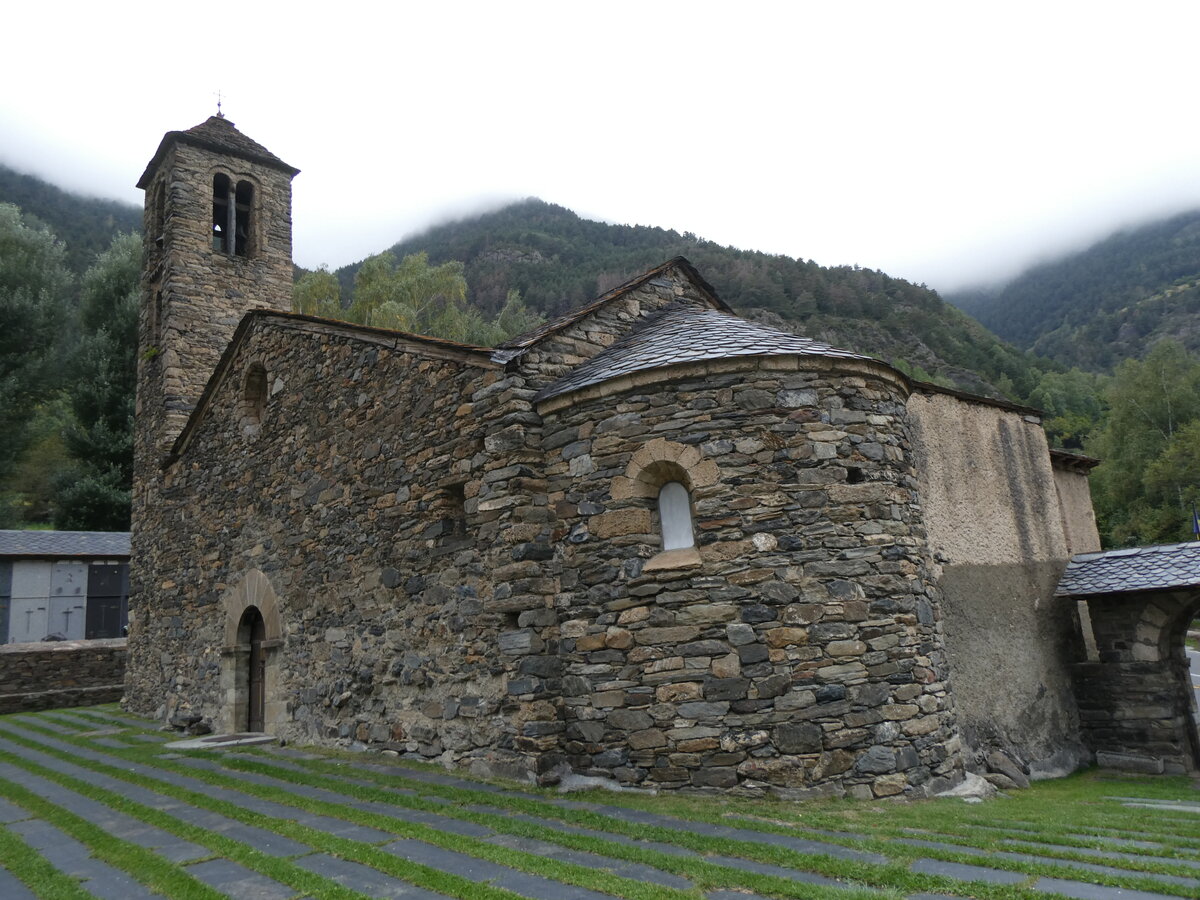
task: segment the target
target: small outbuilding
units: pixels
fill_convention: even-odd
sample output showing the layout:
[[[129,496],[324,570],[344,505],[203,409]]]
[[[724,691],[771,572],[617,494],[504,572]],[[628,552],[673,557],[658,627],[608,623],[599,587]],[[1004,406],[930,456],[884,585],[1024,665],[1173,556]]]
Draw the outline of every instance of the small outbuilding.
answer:
[[[0,636],[4,643],[22,643],[46,640],[69,640],[123,637],[128,612],[130,537],[129,532],[93,532],[0,530]]]

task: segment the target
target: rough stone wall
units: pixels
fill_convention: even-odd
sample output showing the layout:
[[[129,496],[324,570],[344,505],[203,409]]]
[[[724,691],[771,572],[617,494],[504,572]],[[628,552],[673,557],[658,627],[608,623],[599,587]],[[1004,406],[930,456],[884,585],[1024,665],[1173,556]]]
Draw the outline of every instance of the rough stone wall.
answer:
[[[562,586],[556,601],[563,692],[560,719],[526,723],[526,733],[554,739],[572,768],[646,786],[738,789],[789,796],[848,791],[859,796],[884,796],[948,786],[961,769],[939,624],[940,599],[931,578],[909,445],[902,386],[871,372],[830,372],[824,359],[805,372],[791,357],[738,363],[744,370],[723,375],[674,373],[672,382],[573,404],[546,414],[543,435],[549,501],[556,514],[554,569]],[[638,490],[638,479],[680,479],[691,487],[699,557],[660,552],[653,490]]]
[[[112,702],[121,699],[126,662],[126,638],[85,641],[46,642],[0,645],[0,714]]]
[[[542,340],[520,357],[519,371],[527,386],[536,391],[601,352],[634,327],[637,319],[645,317],[668,304],[681,301],[712,309],[714,303],[675,267],[669,267],[657,276],[607,303],[591,314]]]
[[[1003,749],[1036,774],[1066,773],[1086,761],[1088,754],[1079,739],[1078,715],[1072,689],[1071,665],[1083,655],[1074,605],[1053,599],[1053,593],[1069,555],[1045,437],[1039,421],[1016,411],[940,393],[920,393],[910,398],[915,452],[929,542],[941,569],[939,576],[944,595],[946,646],[950,661],[959,722],[968,745],[982,757],[988,750]]]
[[[283,713],[271,730],[292,738],[367,742],[427,754],[511,749],[522,706],[504,693],[507,675],[521,660],[496,653],[507,614],[494,606],[493,578],[513,580],[492,558],[499,509],[511,511],[502,495],[517,476],[519,454],[496,450],[494,435],[506,435],[509,398],[499,372],[483,358],[436,358],[396,337],[263,316],[247,332],[178,461],[161,475],[160,502],[143,510],[136,600],[131,616],[128,706],[164,718],[183,711],[221,724],[227,712],[230,616],[241,610],[229,600],[249,571],[261,572],[269,582],[282,631],[268,661],[268,680]],[[257,429],[245,429],[240,407],[241,375],[253,364],[264,367],[270,394]]]
[[[1077,690],[1080,715],[1089,746],[1095,750],[1098,764],[1147,772],[1179,774],[1200,768],[1200,750],[1197,746],[1198,717],[1189,664],[1184,647],[1184,635],[1190,622],[1200,610],[1200,593],[1193,591],[1107,595],[1088,600],[1099,658],[1076,666]]]

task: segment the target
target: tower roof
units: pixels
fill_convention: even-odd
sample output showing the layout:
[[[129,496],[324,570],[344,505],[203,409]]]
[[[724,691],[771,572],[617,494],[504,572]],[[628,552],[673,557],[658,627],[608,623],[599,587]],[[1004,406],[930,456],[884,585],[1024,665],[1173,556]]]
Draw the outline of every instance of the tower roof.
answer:
[[[232,122],[222,116],[211,116],[204,122],[185,131],[169,131],[163,138],[157,150],[137,184],[138,188],[146,189],[153,174],[170,148],[177,143],[184,143],[219,153],[234,156],[280,170],[293,178],[300,170],[284,162],[260,144],[238,131]]]

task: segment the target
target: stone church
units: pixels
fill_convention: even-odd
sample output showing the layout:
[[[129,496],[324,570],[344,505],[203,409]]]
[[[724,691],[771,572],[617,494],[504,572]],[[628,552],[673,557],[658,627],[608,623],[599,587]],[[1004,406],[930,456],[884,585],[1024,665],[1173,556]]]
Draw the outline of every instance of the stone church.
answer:
[[[883,362],[739,319],[687,259],[671,259],[576,310],[495,349],[291,313],[291,181],[298,171],[217,116],[190,130],[167,133],[138,184],[146,189],[127,708],[224,732],[263,731],[294,741],[382,748],[486,771],[555,777],[569,770],[645,787],[727,789],[798,797],[821,792],[873,797],[940,791],[987,762],[1018,777],[1064,773],[1094,758],[1093,729],[1073,687],[1081,667],[1100,660],[1082,592],[1054,594],[1070,557],[1099,550],[1086,477],[1091,461],[1049,449],[1036,411],[915,382]],[[1186,752],[1147,755],[1186,767]],[[1144,734],[1111,745],[1131,753]]]

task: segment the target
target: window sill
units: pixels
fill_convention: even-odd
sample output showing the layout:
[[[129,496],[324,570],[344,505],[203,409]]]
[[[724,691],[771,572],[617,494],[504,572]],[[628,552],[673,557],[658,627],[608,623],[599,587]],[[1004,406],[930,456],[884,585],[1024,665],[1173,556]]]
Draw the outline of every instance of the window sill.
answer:
[[[648,560],[643,567],[643,573],[680,569],[697,568],[701,566],[702,562],[699,552],[695,547],[689,547],[673,550],[663,551]]]

